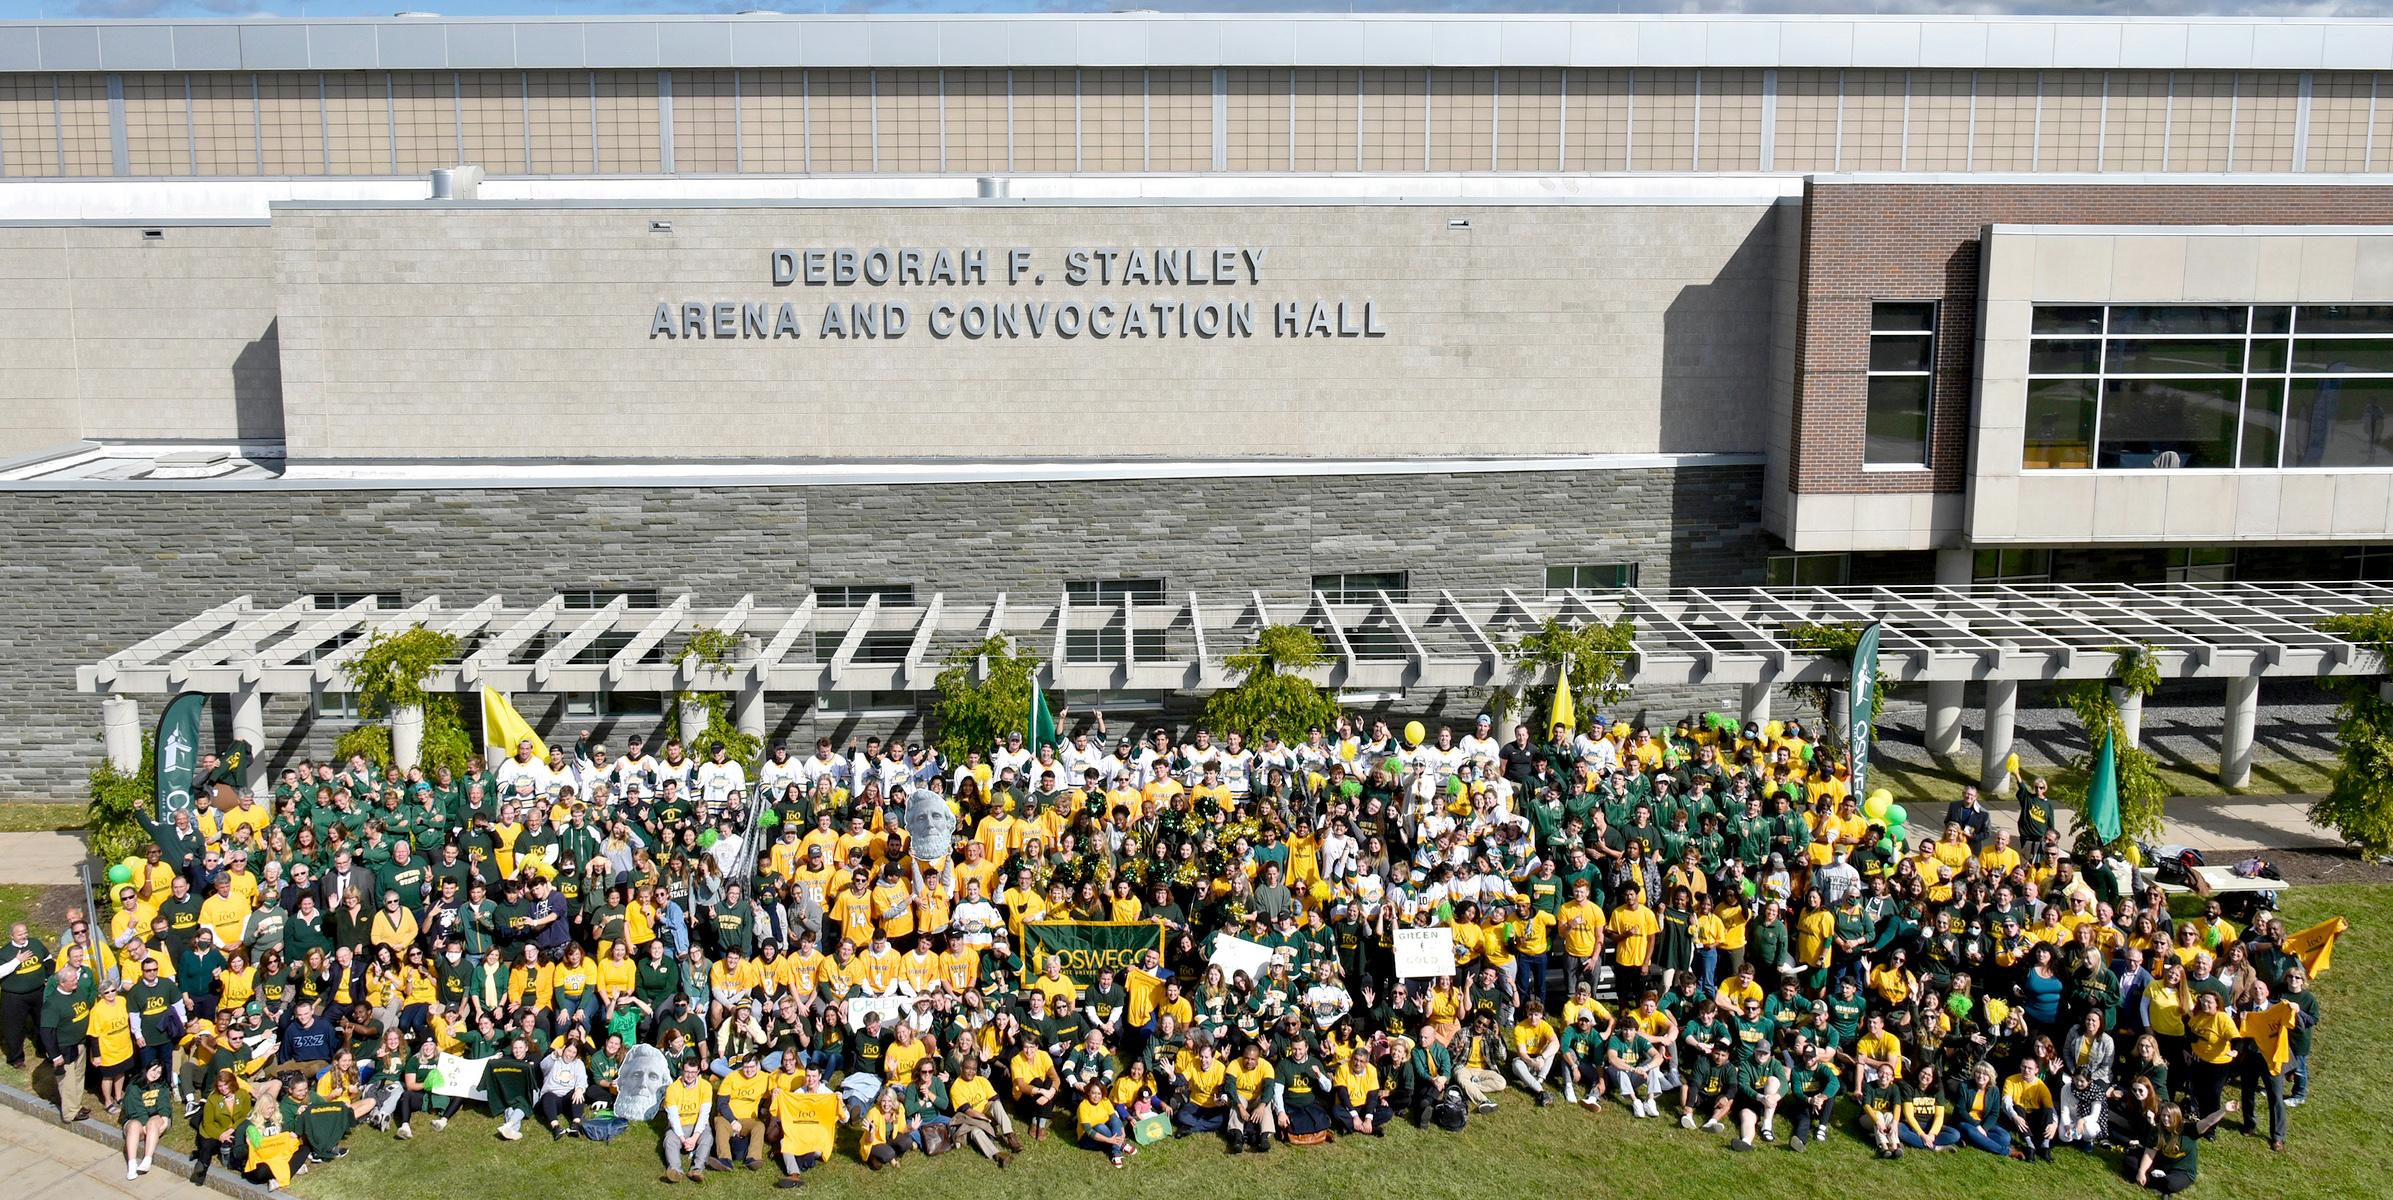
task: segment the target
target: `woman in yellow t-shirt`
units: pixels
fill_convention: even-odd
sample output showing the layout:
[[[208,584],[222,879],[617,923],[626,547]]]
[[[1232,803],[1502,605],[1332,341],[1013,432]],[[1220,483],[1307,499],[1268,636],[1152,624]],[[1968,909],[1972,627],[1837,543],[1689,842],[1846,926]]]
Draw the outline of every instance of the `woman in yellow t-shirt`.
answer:
[[[114,982],[103,983],[88,1016],[87,1033],[93,1047],[92,1071],[104,1107],[114,1111],[121,1104],[126,1088],[128,1071],[135,1052],[131,1013],[127,1000]]]
[[[902,1155],[914,1148],[914,1137],[909,1129],[899,1090],[893,1086],[882,1089],[878,1103],[865,1114],[859,1141],[859,1154],[867,1166],[874,1171],[896,1164]]]
[[[2193,1111],[2200,1118],[2222,1110],[2224,1090],[2236,1055],[2234,1043],[2243,1033],[2235,1016],[2226,1010],[2220,996],[2211,990],[2193,994],[2181,979],[2178,985],[2179,1001],[2188,1011],[2185,1021],[2190,1038],[2190,1076]]]
[[[1123,1111],[1106,1095],[1102,1082],[1092,1079],[1083,1084],[1082,1094],[1076,1108],[1080,1144],[1085,1148],[1106,1154],[1116,1169],[1123,1167],[1126,1156],[1136,1152]]]

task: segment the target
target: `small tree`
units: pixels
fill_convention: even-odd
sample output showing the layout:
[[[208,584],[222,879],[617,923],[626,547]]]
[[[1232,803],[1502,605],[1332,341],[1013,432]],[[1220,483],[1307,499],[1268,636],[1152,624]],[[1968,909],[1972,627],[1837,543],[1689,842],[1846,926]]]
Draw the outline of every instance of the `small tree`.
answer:
[[[2087,782],[2069,788],[2067,796],[2077,813],[2077,835],[2082,849],[2099,841],[2086,814],[2092,771],[2103,737],[2107,735],[2113,747],[2119,797],[2121,839],[2111,848],[2118,849],[2159,831],[2168,788],[2159,777],[2152,754],[2127,742],[2119,703],[2112,693],[2114,687],[2137,696],[2148,695],[2159,687],[2160,677],[2149,646],[2113,646],[2114,662],[2105,679],[2081,681],[2059,688],[2055,697],[2076,715],[2090,743],[2089,753],[2075,765]]]
[[[1009,639],[1001,635],[952,651],[944,660],[946,667],[936,676],[931,739],[942,755],[958,760],[969,750],[992,748],[1010,731],[1027,732],[1033,677],[1044,660],[1032,654],[1016,652]],[[979,666],[986,659],[985,676]]]
[[[732,714],[729,695],[720,691],[677,692],[669,717],[668,736],[679,738],[695,757],[710,757],[712,744],[724,745],[728,758],[752,769],[757,764],[762,748],[762,738],[740,731]],[[738,645],[735,635],[725,630],[708,626],[691,634],[683,648],[682,658],[696,661],[700,672],[728,677],[733,671],[732,656]],[[706,712],[705,727],[694,731],[679,729],[682,705],[694,702]]]
[[[2393,704],[2382,695],[2384,676],[2327,677],[2323,682],[2342,697],[2338,714],[2339,760],[2328,791],[2310,809],[2311,820],[2337,830],[2347,843],[2367,856],[2393,853]],[[2393,663],[2393,609],[2380,608],[2370,612],[2329,617],[2318,627],[2375,653],[2386,663]]]
[[[154,739],[150,733],[143,733],[141,762],[133,773],[120,772],[104,755],[89,773],[85,835],[92,852],[104,862],[116,862],[136,853],[151,841],[147,826],[156,808]]]
[[[1202,715],[1208,728],[1223,734],[1235,732],[1252,741],[1272,732],[1288,743],[1300,742],[1312,727],[1333,727],[1340,712],[1333,696],[1297,672],[1328,661],[1317,634],[1301,625],[1270,625],[1259,630],[1251,648],[1229,655],[1224,661],[1226,668],[1240,677],[1236,685],[1208,696]]]
[[[462,773],[476,748],[463,723],[461,706],[456,695],[428,693],[422,686],[436,668],[455,657],[460,646],[457,637],[416,624],[396,633],[377,632],[370,637],[367,647],[343,666],[365,723],[343,735],[336,744],[336,755],[363,754],[380,767],[389,768],[394,753],[387,720],[398,708],[419,707],[424,715],[420,761],[428,771],[443,766]]]
[[[1801,624],[1787,630],[1788,640],[1812,655],[1849,663],[1861,640],[1864,627],[1849,625]],[[1833,682],[1787,683],[1786,689],[1792,697],[1812,704],[1820,717],[1814,741],[1826,743],[1840,754],[1843,748],[1837,731],[1836,694],[1841,688]],[[1871,723],[1874,728],[1882,712],[1888,680],[1883,672],[1875,672],[1871,684]]]
[[[1624,677],[1634,652],[1635,628],[1634,619],[1624,616],[1611,623],[1572,624],[1553,617],[1506,648],[1516,676],[1532,678],[1556,674],[1567,665],[1574,703],[1592,709],[1616,703],[1629,694]],[[1508,713],[1519,700],[1524,718],[1550,712],[1555,684],[1543,683],[1492,696],[1488,706],[1492,716]]]

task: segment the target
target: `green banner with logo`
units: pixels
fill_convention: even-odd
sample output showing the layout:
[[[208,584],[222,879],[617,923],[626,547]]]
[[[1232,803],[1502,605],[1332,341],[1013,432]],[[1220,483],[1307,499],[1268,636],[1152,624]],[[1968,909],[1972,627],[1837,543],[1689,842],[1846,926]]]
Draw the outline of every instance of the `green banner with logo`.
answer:
[[[1874,739],[1874,711],[1873,700],[1880,642],[1883,624],[1875,621],[1863,631],[1855,648],[1848,687],[1848,747],[1851,774],[1850,795],[1858,798],[1868,796],[1867,775],[1871,744]]]
[[[194,793],[202,717],[206,714],[209,698],[206,694],[185,692],[172,697],[161,714],[154,736],[156,819],[162,825],[177,811],[194,808]]]
[[[1124,922],[1056,922],[1028,922],[1024,927],[1024,960],[1035,975],[1043,973],[1046,956],[1060,956],[1064,973],[1081,985],[1092,983],[1100,970],[1110,967],[1122,981],[1149,950],[1160,953],[1163,948],[1163,925],[1152,921]]]

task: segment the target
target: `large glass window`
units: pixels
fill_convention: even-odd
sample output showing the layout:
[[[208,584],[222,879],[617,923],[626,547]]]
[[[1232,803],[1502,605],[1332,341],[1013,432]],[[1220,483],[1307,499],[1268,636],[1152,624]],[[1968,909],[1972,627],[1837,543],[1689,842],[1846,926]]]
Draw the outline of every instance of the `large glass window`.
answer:
[[[1843,586],[1850,580],[1851,555],[1844,553],[1813,553],[1772,556],[1766,560],[1765,582],[1768,587],[1825,586]]]
[[[1546,569],[1546,589],[1550,592],[1576,589],[1611,590],[1637,587],[1639,577],[1639,563],[1609,563],[1603,564],[1568,566],[1549,565]]]
[[[1973,579],[1978,582],[2002,584],[2047,583],[2052,580],[2052,552],[2048,549],[1996,549],[1975,551],[1973,558]]]
[[[1881,466],[1925,466],[1927,461],[1934,358],[1935,303],[1912,301],[1873,302],[1869,346],[1864,463]]]
[[[1066,594],[1069,605],[1120,608],[1124,605],[1143,606],[1163,603],[1165,595],[1165,580],[1152,578],[1067,581]],[[1100,628],[1067,630],[1065,660],[1074,663],[1113,663],[1123,661],[1126,648],[1122,618],[1116,617]],[[1167,630],[1140,629],[1131,647],[1140,661],[1155,662],[1167,658]]]
[[[1329,602],[1344,604],[1373,603],[1384,590],[1392,601],[1401,602],[1407,600],[1409,575],[1404,571],[1380,571],[1376,572],[1349,572],[1317,574],[1313,576],[1313,589],[1322,593]]]
[[[2227,582],[2234,580],[2237,561],[2236,549],[2223,547],[2181,547],[2168,549],[2163,581],[2175,583]]]
[[[2393,467],[2393,305],[2042,305],[2033,312],[2022,463],[2029,469],[2084,468]]]

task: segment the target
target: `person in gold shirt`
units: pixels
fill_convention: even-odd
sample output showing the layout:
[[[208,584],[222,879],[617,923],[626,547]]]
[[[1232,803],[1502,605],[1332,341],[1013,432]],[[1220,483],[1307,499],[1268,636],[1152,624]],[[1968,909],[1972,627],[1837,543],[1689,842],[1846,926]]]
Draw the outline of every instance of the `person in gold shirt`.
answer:
[[[878,1102],[864,1115],[859,1140],[859,1155],[868,1168],[876,1172],[897,1164],[903,1155],[916,1148],[916,1141],[903,1108],[900,1090],[894,1086],[882,1089]]]
[[[97,999],[90,1008],[86,1030],[92,1047],[90,1075],[104,1108],[118,1110],[126,1091],[128,1073],[136,1050],[132,1016],[126,997],[116,981],[104,979],[99,986]]]
[[[770,1090],[771,1078],[761,1071],[761,1063],[754,1054],[741,1057],[735,1069],[716,1083],[712,1117],[712,1132],[716,1156],[710,1165],[727,1170],[741,1138],[746,1140],[745,1159],[750,1169],[757,1169],[765,1158],[766,1141],[762,1107]]]
[[[713,1086],[703,1075],[700,1062],[694,1057],[683,1062],[678,1079],[667,1085],[659,1108],[667,1126],[662,1139],[662,1152],[667,1168],[660,1181],[671,1185],[683,1181],[685,1160],[690,1181],[701,1182],[714,1144],[709,1119],[715,1100]]]
[[[1277,1130],[1271,1092],[1277,1081],[1276,1067],[1262,1058],[1260,1043],[1249,1040],[1238,1057],[1225,1067],[1229,1083],[1229,1108],[1226,1132],[1230,1153],[1237,1154],[1243,1149],[1257,1153],[1268,1153],[1270,1139]]]
[[[1044,1140],[1051,1120],[1053,1107],[1061,1090],[1061,1079],[1052,1056],[1041,1047],[1033,1034],[1025,1032],[1016,1043],[1015,1053],[1008,1063],[1012,1084],[1013,1105],[1029,1115],[1034,1140]]]
[[[1001,1167],[1009,1165],[1013,1155],[1022,1149],[1023,1144],[992,1082],[982,1074],[978,1054],[967,1054],[959,1065],[957,1077],[948,1087],[953,1120],[960,1135]]]
[[[1649,990],[1648,972],[1654,940],[1661,931],[1660,921],[1652,909],[1646,906],[1643,889],[1632,889],[1626,901],[1613,911],[1607,928],[1612,939],[1619,995],[1624,1005],[1634,1004]]]
[[[1583,878],[1573,882],[1570,900],[1561,905],[1557,912],[1556,929],[1560,937],[1565,992],[1576,993],[1580,982],[1593,980],[1597,974],[1608,920],[1600,906],[1593,902],[1590,882]]]
[[[1080,1146],[1107,1154],[1113,1167],[1123,1168],[1127,1156],[1137,1152],[1125,1117],[1106,1094],[1103,1083],[1091,1078],[1084,1085],[1076,1110]]]
[[[1341,1132],[1382,1138],[1395,1117],[1379,1072],[1370,1055],[1351,1049],[1342,1048],[1334,1057],[1335,1068],[1332,1074],[1332,1117]]]

